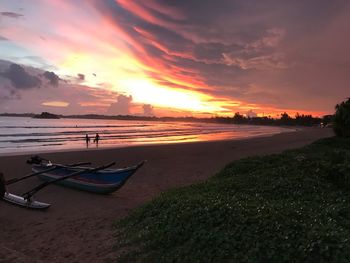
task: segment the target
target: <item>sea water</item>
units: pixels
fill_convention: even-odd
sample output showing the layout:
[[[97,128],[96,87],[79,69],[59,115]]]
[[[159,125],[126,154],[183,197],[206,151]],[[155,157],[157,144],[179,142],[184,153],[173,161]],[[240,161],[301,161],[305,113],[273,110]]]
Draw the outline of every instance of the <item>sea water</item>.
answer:
[[[30,153],[48,151],[79,149],[87,149],[114,147],[123,147],[135,145],[175,143],[206,141],[235,139],[271,135],[291,130],[286,128],[271,126],[241,125],[227,124],[192,122],[175,122],[120,120],[82,119],[37,119],[26,117],[0,117],[0,154],[3,155],[15,153]],[[97,132],[100,136],[100,140],[98,144],[94,143],[93,139]],[[85,138],[87,133],[91,138],[90,143],[86,145]]]

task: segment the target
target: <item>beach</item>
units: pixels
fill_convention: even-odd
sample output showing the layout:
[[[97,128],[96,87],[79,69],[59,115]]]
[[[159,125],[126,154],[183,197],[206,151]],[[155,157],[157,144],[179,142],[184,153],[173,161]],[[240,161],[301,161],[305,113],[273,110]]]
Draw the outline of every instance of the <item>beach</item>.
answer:
[[[25,209],[8,204],[0,201],[0,262],[111,262],[115,260],[120,252],[117,248],[113,248],[115,242],[112,225],[116,220],[123,217],[139,206],[150,200],[162,192],[175,187],[184,186],[205,180],[217,172],[231,161],[249,156],[276,153],[289,149],[301,147],[321,138],[332,136],[332,130],[319,128],[303,128],[293,132],[287,132],[270,136],[247,139],[158,145],[138,146],[122,148],[46,153],[41,156],[59,163],[68,163],[91,161],[95,166],[116,161],[118,168],[138,163],[143,160],[147,160],[146,164],[118,191],[110,195],[96,195],[58,186],[50,186],[39,192],[36,196],[37,200],[53,204],[47,211],[41,212]],[[25,161],[31,156],[27,155],[9,156],[0,157],[0,167],[7,180],[16,177],[30,173],[30,167]],[[32,188],[40,182],[36,177],[7,188],[12,193],[22,193]]]

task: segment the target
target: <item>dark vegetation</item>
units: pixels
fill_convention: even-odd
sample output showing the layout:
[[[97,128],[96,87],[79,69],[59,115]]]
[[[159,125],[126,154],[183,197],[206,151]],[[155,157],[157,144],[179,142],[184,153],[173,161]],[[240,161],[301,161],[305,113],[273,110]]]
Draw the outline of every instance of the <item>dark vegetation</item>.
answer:
[[[285,112],[280,115],[280,118],[272,118],[271,116],[259,117],[246,117],[238,112],[232,117],[219,117],[213,118],[216,122],[225,123],[241,124],[264,125],[276,125],[299,126],[325,126],[332,122],[333,116],[331,115],[326,115],[321,118],[311,116],[313,115],[296,114],[294,118],[290,116]]]
[[[33,118],[44,119],[57,119],[61,118],[57,115],[51,113],[45,112],[40,113],[42,114],[34,115]]]
[[[282,113],[279,118],[272,118],[271,116],[259,117],[246,117],[238,112],[232,117],[218,117],[206,118],[184,117],[154,117],[156,116],[149,117],[145,116],[123,115],[117,115],[113,116],[105,115],[92,114],[82,115],[58,115],[52,114],[59,118],[66,118],[89,119],[104,119],[125,120],[129,120],[160,121],[170,121],[193,122],[201,122],[235,124],[265,125],[277,125],[300,126],[324,126],[332,122],[333,115],[326,115],[321,118],[315,117],[311,115],[303,115],[297,114],[294,118],[290,116],[286,113]],[[2,113],[0,116],[17,117],[26,117],[41,116],[30,113],[21,114],[7,113]],[[46,114],[50,114],[52,113],[44,113]]]
[[[350,98],[341,103],[336,105],[336,112],[334,116],[334,132],[335,132],[337,136],[346,137],[350,137]]]
[[[115,246],[126,251],[117,262],[268,262],[350,262],[350,138],[334,137],[318,141],[301,149],[287,151],[281,154],[247,158],[229,164],[217,175],[205,182],[165,193],[115,224],[118,243]]]

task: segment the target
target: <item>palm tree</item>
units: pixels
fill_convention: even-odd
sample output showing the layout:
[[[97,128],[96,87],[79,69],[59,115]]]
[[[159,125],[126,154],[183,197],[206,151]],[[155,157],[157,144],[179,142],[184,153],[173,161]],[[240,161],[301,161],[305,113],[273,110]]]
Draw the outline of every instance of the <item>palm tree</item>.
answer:
[[[350,137],[350,98],[346,99],[348,100],[342,102],[339,104],[337,104],[335,108],[336,110],[334,117],[334,132],[335,132],[337,136],[344,137]]]

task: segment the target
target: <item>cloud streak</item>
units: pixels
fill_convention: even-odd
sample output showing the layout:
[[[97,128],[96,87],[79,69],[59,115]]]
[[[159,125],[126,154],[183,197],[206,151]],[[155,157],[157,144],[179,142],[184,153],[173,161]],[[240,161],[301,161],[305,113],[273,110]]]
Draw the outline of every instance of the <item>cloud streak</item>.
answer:
[[[12,12],[0,12],[0,15],[4,17],[14,18],[17,19],[23,17],[23,15],[18,13]]]

